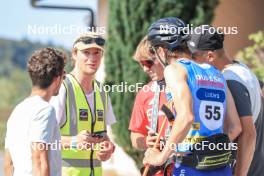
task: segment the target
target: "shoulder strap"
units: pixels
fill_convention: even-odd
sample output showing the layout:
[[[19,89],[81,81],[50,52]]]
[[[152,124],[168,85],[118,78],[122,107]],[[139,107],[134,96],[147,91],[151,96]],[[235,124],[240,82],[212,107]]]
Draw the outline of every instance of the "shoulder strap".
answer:
[[[64,87],[65,85],[66,91],[66,96],[65,107],[66,121],[69,120],[70,125],[70,135],[72,136],[77,135],[77,120],[75,116],[76,114],[76,99],[75,99],[73,87],[69,77],[67,75],[64,81],[63,82]],[[67,103],[70,99],[71,100],[71,104],[70,102],[69,106],[68,108]],[[69,111],[69,115],[68,113]],[[68,118],[69,116],[69,119]]]
[[[104,86],[104,85],[98,81],[96,79],[95,81],[96,83],[99,88],[101,97],[102,99],[103,105],[104,103],[104,109],[106,113],[108,109],[108,95],[106,91],[105,93]]]

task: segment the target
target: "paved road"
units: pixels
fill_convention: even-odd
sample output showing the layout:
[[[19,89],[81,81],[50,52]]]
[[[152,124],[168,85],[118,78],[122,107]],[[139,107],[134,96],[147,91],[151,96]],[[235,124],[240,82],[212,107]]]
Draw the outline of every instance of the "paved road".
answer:
[[[0,175],[4,175],[3,170],[3,153],[4,152],[0,151]]]

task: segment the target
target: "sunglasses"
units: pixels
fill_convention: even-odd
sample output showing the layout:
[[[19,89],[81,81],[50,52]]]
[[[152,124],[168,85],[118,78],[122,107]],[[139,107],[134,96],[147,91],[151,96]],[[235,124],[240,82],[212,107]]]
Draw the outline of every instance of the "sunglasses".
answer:
[[[105,44],[105,39],[104,39],[100,37],[93,38],[91,37],[84,37],[86,38],[81,38],[74,43],[75,44],[79,42],[83,42],[85,44],[90,44],[95,43],[100,46],[104,46]]]
[[[149,59],[147,60],[143,60],[139,61],[141,65],[146,67],[150,69],[154,64],[154,61]]]

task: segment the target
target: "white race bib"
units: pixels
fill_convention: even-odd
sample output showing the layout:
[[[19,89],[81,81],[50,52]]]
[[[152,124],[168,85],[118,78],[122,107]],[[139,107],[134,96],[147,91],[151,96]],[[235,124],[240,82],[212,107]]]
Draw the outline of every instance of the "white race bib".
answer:
[[[207,128],[210,130],[215,130],[221,127],[223,123],[224,115],[224,109],[223,104],[219,102],[209,101],[201,101],[199,112],[200,118],[202,122],[205,126]]]

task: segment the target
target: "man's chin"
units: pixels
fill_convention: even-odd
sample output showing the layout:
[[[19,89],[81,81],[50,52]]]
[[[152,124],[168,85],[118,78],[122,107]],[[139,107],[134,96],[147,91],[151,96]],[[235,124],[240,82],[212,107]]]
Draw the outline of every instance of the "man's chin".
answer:
[[[91,75],[95,75],[97,70],[88,70],[90,71],[86,71],[85,74],[91,76]]]

